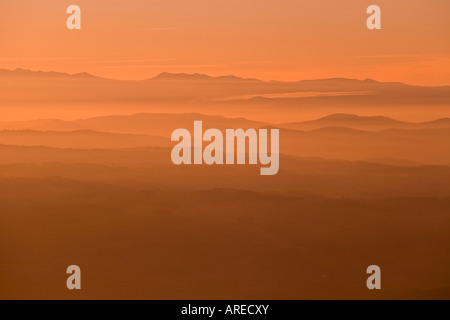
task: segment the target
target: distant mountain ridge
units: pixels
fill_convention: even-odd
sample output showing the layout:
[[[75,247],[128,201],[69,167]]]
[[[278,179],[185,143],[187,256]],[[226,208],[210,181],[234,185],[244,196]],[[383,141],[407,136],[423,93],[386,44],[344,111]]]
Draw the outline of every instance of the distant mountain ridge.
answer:
[[[382,116],[359,116],[354,114],[338,113],[314,120],[309,121],[275,124],[250,120],[246,118],[234,118],[215,115],[208,115],[197,113],[172,114],[168,113],[137,113],[129,115],[115,115],[95,117],[70,121],[54,119],[43,119],[26,121],[6,122],[0,122],[0,130],[28,130],[51,131],[70,131],[91,130],[107,132],[145,134],[163,131],[168,134],[170,128],[186,127],[190,128],[195,120],[203,120],[205,126],[220,128],[278,128],[299,131],[312,131],[332,128],[341,130],[348,129],[362,131],[382,131],[392,129],[416,130],[423,129],[450,129],[450,118],[443,118],[425,122],[405,122]]]
[[[250,78],[244,78],[233,75],[228,75],[215,77],[204,74],[196,73],[192,74],[184,73],[173,73],[163,72],[152,78],[148,79],[148,81],[205,81],[228,82],[247,82],[260,83],[264,81],[256,79]]]
[[[430,128],[435,129],[446,128],[450,128],[450,118],[443,118],[431,121],[414,123],[412,122],[405,122],[392,119],[388,117],[380,116],[360,116],[353,114],[337,113],[318,119],[309,121],[286,123],[278,125],[281,127],[294,130],[315,130],[327,127],[343,127],[358,130],[375,130],[398,129],[425,129]]]
[[[102,78],[91,74],[86,72],[72,74],[60,72],[48,71],[36,71],[19,68],[12,70],[4,69],[0,69],[0,76],[26,77],[30,78],[31,77],[37,78],[41,77],[48,78],[72,78],[101,79],[105,79],[107,78]]]
[[[171,143],[169,139],[163,137],[148,135],[125,134],[117,133],[104,132],[89,130],[63,131],[40,131],[26,129],[28,130],[0,130],[0,144],[6,145],[29,146],[42,146],[63,148],[96,149],[127,148],[145,147],[149,146],[156,147],[170,147]]]
[[[172,73],[164,72],[152,78],[138,81],[116,80],[96,77],[85,73],[71,75],[57,72],[46,72],[17,69],[15,70],[0,70],[0,104],[5,114],[14,114],[20,110],[26,120],[26,112],[32,111],[36,118],[54,117],[58,118],[67,117],[69,113],[75,116],[85,116],[83,110],[108,109],[110,114],[142,112],[153,113],[180,113],[195,112],[203,114],[219,114],[231,116],[241,115],[251,119],[281,123],[295,121],[305,116],[312,118],[338,112],[406,117],[413,111],[418,118],[429,119],[429,114],[434,114],[438,117],[449,117],[450,95],[450,86],[438,87],[417,86],[394,82],[381,82],[371,79],[362,80],[339,78],[285,82],[241,78],[233,75],[214,77],[204,74]],[[446,126],[445,120],[432,126]],[[380,130],[371,119],[370,124],[376,130]],[[331,123],[330,126],[342,126],[342,119],[339,124]],[[404,126],[397,122],[395,126]]]
[[[401,82],[382,82],[368,78],[366,79],[336,78],[307,79],[295,81],[286,81],[274,80],[266,81],[254,78],[245,78],[234,75],[211,76],[206,74],[198,73],[177,73],[163,72],[153,77],[141,80],[133,81],[119,80],[98,76],[85,72],[72,74],[63,72],[48,71],[30,70],[21,68],[17,68],[13,70],[9,69],[0,69],[0,77],[8,76],[21,77],[27,77],[66,78],[86,78],[107,80],[116,81],[134,82],[169,81],[186,81],[203,82],[207,81],[218,82],[241,82],[254,83],[277,84],[298,84],[307,86],[320,84],[325,86],[348,85],[356,85],[373,86],[381,85],[412,86]],[[450,85],[446,86],[435,86],[429,88],[436,88],[443,87],[450,88]],[[418,87],[427,87],[425,86],[415,86]]]
[[[130,115],[116,115],[95,117],[70,121],[66,121],[54,119],[50,119],[10,122],[0,122],[0,130],[28,130],[51,131],[74,131],[89,130],[127,134],[149,134],[166,136],[170,136],[171,132],[177,128],[192,128],[194,121],[199,120],[204,121],[204,128],[208,127],[222,129],[238,127],[241,128],[258,128],[266,125],[266,123],[249,120],[245,118],[230,118],[214,115],[207,115],[196,113],[175,114],[157,113],[139,113]]]
[[[296,126],[295,130],[282,125],[273,125],[241,118],[232,118],[194,113],[184,114],[160,114],[139,113],[131,115],[106,116],[70,121],[47,120],[10,123],[0,123],[0,144],[65,146],[89,148],[108,148],[155,146],[161,147],[173,145],[170,138],[175,129],[184,128],[192,132],[195,120],[203,120],[203,130],[213,127],[222,131],[229,129],[240,129],[280,128],[280,153],[302,157],[315,157],[356,161],[367,159],[398,159],[405,159],[421,164],[450,165],[450,150],[447,146],[450,135],[450,119],[443,119],[422,123],[411,123],[398,121],[385,117],[362,117],[351,114],[337,114],[305,123],[310,126],[307,131],[304,126]],[[47,132],[24,131],[28,129]]]

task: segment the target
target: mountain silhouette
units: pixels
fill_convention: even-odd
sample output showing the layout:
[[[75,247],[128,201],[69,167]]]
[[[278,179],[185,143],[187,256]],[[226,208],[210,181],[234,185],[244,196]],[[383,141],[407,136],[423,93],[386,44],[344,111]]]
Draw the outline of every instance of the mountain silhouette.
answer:
[[[280,127],[296,130],[313,130],[328,127],[343,127],[351,129],[364,130],[382,130],[398,128],[407,129],[421,129],[432,128],[436,129],[443,128],[450,128],[450,119],[446,118],[438,119],[433,121],[416,123],[406,122],[395,120],[388,117],[380,116],[360,116],[353,114],[336,113],[316,120],[309,121],[288,123],[280,124]]]
[[[25,130],[0,130],[0,144],[16,145],[21,146],[42,146],[64,148],[95,149],[133,148],[150,146],[155,147],[171,147],[171,141],[165,137],[161,137],[149,135],[124,134],[116,133],[104,132],[89,130],[65,131],[47,131]]]
[[[53,119],[7,122],[0,122],[0,130],[12,130],[57,131],[62,132],[86,130],[105,132],[135,134],[148,134],[168,137],[175,128],[183,128],[192,129],[194,121],[203,121],[204,128],[216,128],[220,129],[237,128],[259,128],[268,125],[263,122],[253,121],[242,117],[238,118],[231,118],[214,115],[207,115],[196,113],[175,114],[157,113],[140,113],[129,115],[115,115],[95,117],[70,121],[65,121]]]
[[[59,72],[49,71],[50,72],[28,70],[19,68],[12,70],[4,69],[0,69],[0,77],[14,77],[37,78],[69,78],[92,79],[105,79],[100,77],[90,74],[86,72],[72,74]]]
[[[275,86],[284,85],[294,85],[309,89],[317,88],[317,86],[328,89],[332,87],[335,92],[337,88],[348,87],[353,87],[352,91],[358,87],[373,88],[385,87],[398,88],[412,87],[417,88],[445,88],[450,89],[450,86],[429,87],[409,85],[401,82],[380,82],[369,78],[364,80],[344,78],[332,78],[316,79],[293,81],[281,81],[277,80],[265,81],[254,78],[245,78],[234,75],[212,76],[200,73],[177,73],[163,72],[153,77],[139,81],[130,81],[111,79],[101,77],[85,72],[72,74],[60,72],[48,71],[37,71],[18,68],[13,70],[7,69],[0,69],[0,77],[11,77],[60,78],[92,78],[120,82],[126,82],[133,83],[159,81],[166,81],[221,82],[242,82],[271,85]]]
[[[0,103],[5,114],[25,113],[23,107],[28,115],[32,109],[33,119],[50,117],[61,118],[90,117],[103,114],[120,114],[126,109],[128,113],[181,113],[192,112],[206,114],[218,114],[231,117],[240,116],[264,122],[279,123],[291,122],[306,118],[319,117],[337,112],[355,114],[379,114],[387,116],[409,117],[412,111],[418,116],[428,120],[431,114],[441,117],[449,117],[448,106],[450,102],[450,87],[424,87],[392,82],[381,82],[371,79],[362,80],[339,78],[296,81],[292,82],[274,81],[264,81],[242,78],[233,75],[214,77],[204,74],[170,73],[164,72],[151,79],[139,81],[126,81],[101,78],[85,73],[71,75],[66,73],[17,70],[0,70]],[[368,123],[377,130],[376,119],[371,119]],[[447,126],[439,123],[432,126]],[[386,123],[386,118],[378,121]],[[343,126],[339,123],[330,126]],[[381,129],[393,126],[389,124]]]
[[[158,75],[148,80],[151,81],[182,81],[180,82],[189,81],[194,81],[207,82],[211,81],[216,82],[263,82],[257,79],[253,79],[243,78],[232,75],[214,77],[204,74],[196,73],[192,74],[184,73],[173,73],[163,72]]]

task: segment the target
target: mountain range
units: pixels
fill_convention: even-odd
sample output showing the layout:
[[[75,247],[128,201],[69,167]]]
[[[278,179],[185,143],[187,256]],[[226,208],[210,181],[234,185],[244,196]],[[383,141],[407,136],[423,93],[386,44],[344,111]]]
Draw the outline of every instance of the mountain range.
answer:
[[[136,81],[125,81],[101,78],[85,73],[71,75],[66,73],[17,70],[0,70],[0,109],[5,114],[31,114],[33,118],[56,117],[91,117],[95,115],[106,115],[123,113],[125,109],[129,113],[183,113],[192,112],[206,114],[218,114],[230,117],[244,117],[263,122],[275,122],[280,123],[297,122],[307,117],[316,118],[335,113],[350,113],[362,115],[380,114],[391,117],[409,117],[412,113],[422,119],[450,117],[450,86],[432,87],[415,86],[396,82],[381,82],[371,79],[362,80],[339,78],[283,82],[241,78],[233,75],[213,77],[206,74],[162,73],[152,78]]]
[[[297,130],[312,130],[327,127],[343,127],[361,130],[383,130],[396,128],[409,129],[443,128],[450,128],[450,118],[444,118],[431,121],[414,123],[395,120],[388,117],[380,116],[360,116],[352,114],[337,113],[316,120],[299,122],[287,123],[279,124],[280,127]]]
[[[25,121],[0,122],[0,130],[29,130],[52,131],[70,131],[89,130],[118,133],[147,134],[153,134],[163,136],[169,136],[174,129],[192,127],[194,121],[202,120],[206,127],[222,129],[239,128],[260,128],[268,126],[275,126],[279,128],[303,131],[308,131],[326,128],[339,127],[364,131],[379,131],[391,129],[405,129],[409,130],[420,129],[441,129],[450,128],[450,118],[443,118],[425,122],[405,122],[382,116],[360,116],[353,114],[347,114],[339,113],[313,120],[299,122],[272,124],[267,122],[255,121],[244,118],[232,118],[214,115],[208,115],[196,113],[175,114],[163,113],[140,113],[131,115],[116,115],[96,117],[69,121],[65,121],[57,119],[45,119]]]

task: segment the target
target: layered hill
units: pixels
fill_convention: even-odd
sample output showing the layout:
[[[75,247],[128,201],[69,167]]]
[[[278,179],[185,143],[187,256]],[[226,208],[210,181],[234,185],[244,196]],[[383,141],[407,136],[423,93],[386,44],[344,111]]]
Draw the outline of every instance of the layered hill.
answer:
[[[432,121],[414,123],[395,120],[388,117],[380,116],[359,116],[352,114],[345,114],[339,113],[324,117],[316,120],[299,122],[287,123],[280,124],[279,126],[285,128],[297,130],[313,130],[326,127],[342,127],[360,130],[383,130],[396,128],[401,129],[423,129],[432,128],[436,129],[445,128],[450,128],[450,118],[439,119]]]

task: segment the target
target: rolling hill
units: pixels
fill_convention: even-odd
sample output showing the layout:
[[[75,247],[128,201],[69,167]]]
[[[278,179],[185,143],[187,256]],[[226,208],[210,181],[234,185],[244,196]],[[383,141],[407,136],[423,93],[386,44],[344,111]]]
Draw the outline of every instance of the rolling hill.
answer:
[[[43,146],[65,148],[92,149],[130,148],[151,146],[156,147],[169,147],[171,144],[170,139],[156,136],[145,135],[127,134],[111,133],[88,130],[66,131],[47,131],[25,130],[0,130],[0,144],[5,144],[23,146]]]
[[[296,130],[313,130],[326,127],[343,127],[360,130],[383,130],[396,128],[401,129],[421,129],[432,128],[436,129],[443,128],[450,128],[450,118],[445,118],[432,121],[416,123],[398,121],[387,117],[379,116],[359,116],[352,114],[346,114],[338,113],[315,120],[310,121],[287,123],[279,124],[280,127]]]

